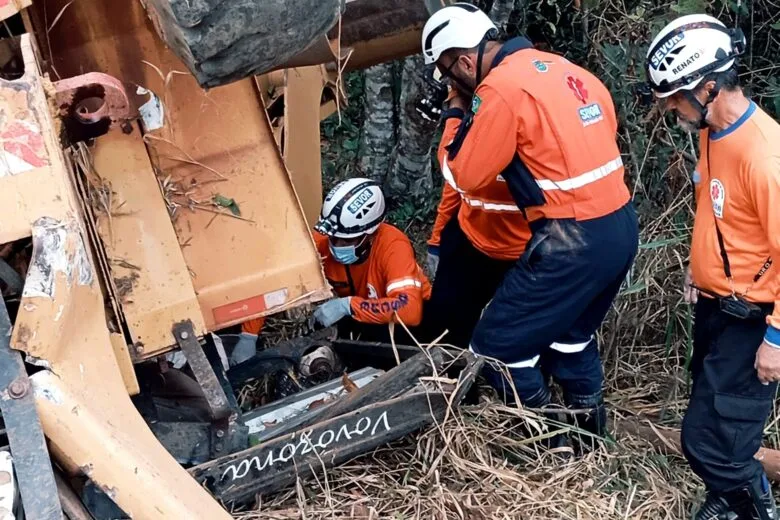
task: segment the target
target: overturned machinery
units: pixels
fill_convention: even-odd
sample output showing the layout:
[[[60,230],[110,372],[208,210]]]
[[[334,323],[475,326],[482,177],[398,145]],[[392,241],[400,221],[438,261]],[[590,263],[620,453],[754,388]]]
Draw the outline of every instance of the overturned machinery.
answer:
[[[222,505],[276,490],[441,418],[471,385],[480,366],[470,355],[453,361],[442,349],[410,348],[400,358],[385,356],[387,372],[366,367],[381,365],[365,359],[340,380],[320,382],[303,392],[245,413],[238,405],[233,389],[261,371],[267,353],[227,370],[222,343],[214,333],[245,321],[325,299],[330,295],[309,231],[321,198],[318,122],[336,109],[342,50],[359,67],[416,52],[414,42],[427,10],[424,2],[392,2],[385,6],[407,14],[367,34],[365,20],[377,14],[378,2],[357,0],[331,6],[317,27],[291,35],[292,41],[260,39],[262,27],[244,39],[248,50],[274,41],[276,59],[248,64],[222,60],[220,70],[211,66],[226,50],[194,51],[193,27],[204,21],[197,9],[230,13],[229,2],[158,0],[144,2],[17,0],[0,6],[0,15],[19,29],[2,43],[8,58],[0,80],[0,209],[0,251],[25,249],[30,259],[24,273],[3,261],[0,272],[9,308],[0,298],[0,405],[11,455],[0,459],[1,471],[13,462],[13,491],[0,490],[0,502],[18,492],[27,519],[84,518],[63,480],[79,475],[130,518],[231,518]],[[312,360],[312,352],[329,352],[346,359],[361,349],[323,333],[275,349],[283,359]],[[143,374],[151,371],[156,378],[194,389],[200,408],[199,414],[150,396]],[[171,369],[165,358],[175,351],[185,354],[186,370]],[[289,17],[296,2],[266,2],[277,7]],[[454,385],[433,377],[449,372]],[[374,345],[375,353],[391,347]]]

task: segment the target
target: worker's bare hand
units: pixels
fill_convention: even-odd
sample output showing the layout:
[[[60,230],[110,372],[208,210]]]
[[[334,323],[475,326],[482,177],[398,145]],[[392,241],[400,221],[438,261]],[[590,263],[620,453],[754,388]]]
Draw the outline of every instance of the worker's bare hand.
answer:
[[[688,266],[686,270],[684,285],[683,289],[684,301],[690,304],[695,304],[698,299],[698,290],[692,286],[693,282],[691,266]]]
[[[449,108],[458,108],[462,110],[466,109],[468,101],[458,90],[456,94],[451,96],[448,102]]]
[[[759,348],[756,355],[755,366],[759,380],[765,384],[780,380],[780,348],[773,347],[764,341]]]

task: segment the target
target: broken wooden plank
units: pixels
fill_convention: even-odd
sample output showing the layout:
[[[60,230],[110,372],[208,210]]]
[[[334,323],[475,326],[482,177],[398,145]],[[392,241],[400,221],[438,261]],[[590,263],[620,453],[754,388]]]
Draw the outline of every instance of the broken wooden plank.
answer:
[[[193,468],[189,471],[194,478],[212,492],[218,499],[229,503],[253,497],[258,493],[270,493],[291,485],[298,479],[305,479],[413,432],[443,417],[446,411],[446,395],[439,393],[415,393],[371,405],[291,434]]]
[[[443,362],[443,352],[441,348],[435,346],[427,353],[421,353],[397,366],[360,389],[350,394],[337,402],[326,411],[317,420],[326,420],[352,411],[371,403],[375,403],[384,399],[390,399],[410,390],[418,383],[420,377],[428,376],[440,370]]]

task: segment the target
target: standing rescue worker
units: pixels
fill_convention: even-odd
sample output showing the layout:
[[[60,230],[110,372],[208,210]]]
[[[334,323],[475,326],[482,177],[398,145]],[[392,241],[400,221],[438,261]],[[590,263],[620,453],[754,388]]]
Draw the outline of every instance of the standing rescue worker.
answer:
[[[497,178],[475,196],[465,197],[445,181],[431,237],[428,243],[428,270],[434,277],[431,299],[426,306],[426,328],[434,338],[446,330],[442,343],[468,348],[474,329],[484,309],[503,280],[505,274],[521,256],[531,235],[528,223],[515,203],[504,181]]]
[[[363,339],[382,340],[389,337],[387,324],[396,321],[396,315],[408,328],[419,325],[423,316],[423,304],[431,295],[431,284],[417,263],[412,245],[404,233],[393,226],[383,222],[385,215],[385,202],[383,194],[377,183],[366,178],[354,178],[342,182],[331,190],[324,201],[319,222],[315,226],[314,239],[323,263],[325,275],[338,297],[323,304],[315,311],[313,317],[317,322],[326,327],[339,323],[340,334],[359,333]]]
[[[562,387],[566,406],[592,410],[579,424],[595,434],[602,434],[606,417],[602,395],[603,375],[595,336],[636,254],[638,235],[636,218],[623,177],[624,169],[616,141],[617,122],[612,99],[603,84],[592,74],[557,55],[535,50],[526,39],[516,38],[501,44],[495,40],[497,32],[487,16],[473,5],[457,3],[434,12],[423,29],[422,46],[426,64],[435,65],[455,90],[446,111],[447,118],[439,152],[442,171],[448,185],[470,206],[490,207],[484,190],[502,181],[529,222],[533,234],[520,259],[510,268],[475,328],[470,347],[477,353],[503,361],[509,368],[517,394],[524,406],[545,407],[552,399],[545,374],[551,374]],[[492,377],[494,385],[503,389],[501,378]]]
[[[694,174],[696,209],[689,270],[685,290],[686,300],[696,303],[693,357],[691,363],[693,386],[682,430],[682,449],[693,470],[705,483],[708,495],[695,520],[774,519],[777,515],[769,483],[760,463],[753,457],[760,447],[764,425],[771,410],[780,373],[780,282],[771,263],[780,253],[780,125],[741,92],[735,62],[746,46],[743,34],[706,15],[682,16],[664,28],[653,41],[648,52],[647,73],[651,89],[685,129],[700,130],[700,159]]]

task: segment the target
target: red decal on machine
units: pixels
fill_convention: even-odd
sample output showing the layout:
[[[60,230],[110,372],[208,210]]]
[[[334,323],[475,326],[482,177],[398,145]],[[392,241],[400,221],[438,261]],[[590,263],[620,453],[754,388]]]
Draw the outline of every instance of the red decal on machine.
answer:
[[[229,323],[235,323],[243,319],[251,316],[255,316],[267,310],[287,303],[288,291],[284,288],[238,301],[214,308],[212,312],[215,320],[218,325],[223,325]]]
[[[9,173],[13,175],[44,166],[48,164],[48,160],[42,135],[39,128],[35,124],[22,120],[16,120],[4,128],[0,134],[0,140],[3,152],[2,168],[0,174]]]

